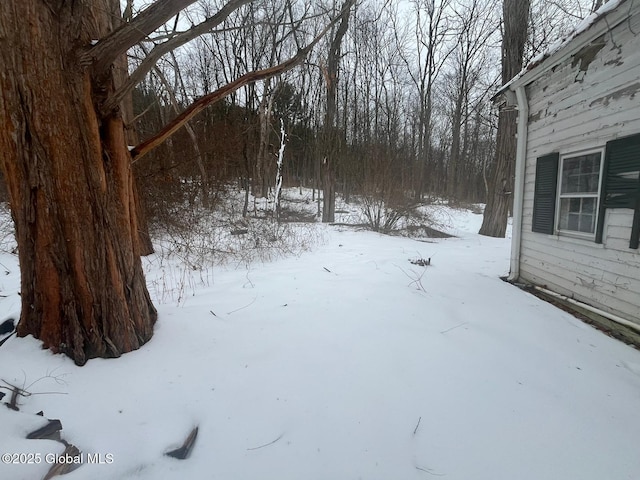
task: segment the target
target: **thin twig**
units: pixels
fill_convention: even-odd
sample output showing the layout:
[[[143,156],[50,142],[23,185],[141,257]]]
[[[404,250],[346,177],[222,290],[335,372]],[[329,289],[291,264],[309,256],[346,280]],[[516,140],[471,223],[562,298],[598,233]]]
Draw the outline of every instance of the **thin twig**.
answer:
[[[421,421],[421,417],[419,417],[419,419],[415,428],[413,432],[414,437],[415,435],[416,434],[419,427]]]
[[[0,385],[0,389],[1,388],[9,390],[13,390],[18,391],[20,395],[26,396],[30,396],[32,394],[22,388],[21,388],[10,383],[3,379],[0,380],[6,385],[8,385],[5,387]]]
[[[30,396],[37,395],[51,395],[55,394],[66,395],[69,393],[67,392],[58,392],[52,391],[50,392],[40,392],[30,393]]]
[[[415,466],[416,469],[427,473],[434,476],[446,476],[446,474],[436,473],[433,472],[429,469],[424,468],[417,466]]]
[[[397,268],[401,270],[408,278],[412,280],[407,286],[415,285],[417,290],[421,290],[422,292],[427,293],[427,292],[422,283],[422,278],[427,269],[423,270],[422,274],[418,275],[412,270],[409,270],[416,276],[413,277],[407,273],[404,269],[399,266],[394,264]]]
[[[460,324],[445,330],[440,332],[442,334],[444,334],[460,327],[468,324],[468,322],[464,322]]]
[[[247,281],[248,282],[243,285],[243,289],[247,284],[247,283],[249,284],[251,285],[251,288],[254,288],[255,286],[252,281],[251,281],[249,277],[250,271],[249,267],[247,270],[246,277]]]
[[[25,397],[31,396],[31,393],[6,381],[2,379],[2,382],[9,386],[8,387],[0,386],[0,388],[12,391],[11,392],[11,397],[10,402],[6,405],[10,408],[15,411],[19,411],[18,405],[17,403],[19,395]]]
[[[275,443],[281,439],[284,435],[284,433],[283,433],[274,440],[268,443],[256,447],[248,448],[246,449],[249,451],[260,449],[271,445]]]
[[[14,335],[17,333],[15,331],[8,336],[2,340],[0,342],[0,346],[1,346]]]
[[[24,390],[29,390],[33,386],[42,380],[47,378],[52,379],[59,385],[67,385],[67,383],[61,378],[67,374],[53,375],[54,373],[59,367],[57,367],[49,372],[48,370],[46,375],[37,379],[28,385],[23,387]]]
[[[235,310],[233,310],[229,312],[227,312],[227,315],[229,315],[236,312],[246,308],[252,305],[257,299],[257,295],[250,303],[246,305]]]

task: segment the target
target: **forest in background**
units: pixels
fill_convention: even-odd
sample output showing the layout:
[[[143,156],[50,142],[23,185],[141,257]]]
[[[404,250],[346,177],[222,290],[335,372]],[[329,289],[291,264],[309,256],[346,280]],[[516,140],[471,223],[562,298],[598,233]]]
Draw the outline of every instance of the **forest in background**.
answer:
[[[455,203],[485,202],[494,166],[497,111],[490,98],[500,84],[502,2],[498,0],[369,0],[357,2],[350,15],[348,28],[340,45],[335,94],[335,119],[327,126],[327,58],[336,27],[300,66],[282,75],[244,87],[201,112],[155,150],[134,162],[134,168],[152,227],[177,221],[182,210],[191,210],[196,206],[212,206],[218,192],[235,187],[247,192],[244,215],[257,215],[253,199],[273,195],[282,121],[287,135],[282,174],[285,185],[314,188],[320,217],[323,208],[319,200],[324,186],[322,163],[329,155],[335,160],[333,185],[347,203],[353,195],[382,201],[398,209],[439,198]],[[252,2],[232,13],[222,26],[163,56],[133,91],[134,116],[128,126],[140,140],[150,137],[197,99],[234,80],[247,71],[265,68],[297,52],[296,35],[286,35],[289,3]],[[524,63],[566,34],[598,4],[588,0],[532,1]],[[139,65],[154,46],[211,16],[219,9],[214,2],[204,0],[182,12],[163,32],[134,48],[129,55],[130,70]],[[0,195],[6,199],[5,187],[0,185]]]

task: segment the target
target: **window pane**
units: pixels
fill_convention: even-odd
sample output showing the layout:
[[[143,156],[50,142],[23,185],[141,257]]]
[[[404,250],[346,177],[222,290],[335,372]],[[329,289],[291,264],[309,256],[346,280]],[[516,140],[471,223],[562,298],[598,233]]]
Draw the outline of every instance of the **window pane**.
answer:
[[[560,202],[560,209],[558,226],[560,230],[575,231],[585,233],[595,233],[596,209],[597,199],[592,197],[585,198],[575,197],[573,198],[563,198]]]
[[[593,233],[594,231],[594,221],[595,217],[592,215],[580,215],[580,221],[579,230],[580,232],[589,233]]]
[[[559,222],[558,228],[562,230],[566,230],[569,229],[569,223],[570,199],[561,199],[560,203]]]
[[[589,174],[587,177],[586,175],[587,183],[584,191],[593,192],[598,192],[599,174],[597,173],[594,174]]]
[[[570,198],[569,201],[569,211],[574,212],[580,212],[581,204],[581,198]]]
[[[593,161],[583,161],[581,167],[582,165],[581,173],[593,173],[595,170],[595,165]]]
[[[568,222],[567,229],[570,230],[579,230],[579,223],[580,221],[579,214],[573,213],[569,213],[568,218]]]
[[[562,162],[561,194],[574,193],[597,193],[598,189],[601,155],[599,152],[586,155],[564,158]]]
[[[591,197],[593,198],[583,198],[582,201],[582,206],[581,211],[582,213],[591,214],[591,215],[595,214],[596,204],[596,198]]]
[[[560,200],[560,215],[558,225],[559,230],[567,230],[575,232],[590,233],[595,233],[596,217],[596,198],[564,198]]]
[[[579,169],[579,162],[577,158],[568,158],[563,160],[562,175],[562,184],[561,193],[572,193],[577,191],[576,186],[576,182],[579,177],[580,170]]]

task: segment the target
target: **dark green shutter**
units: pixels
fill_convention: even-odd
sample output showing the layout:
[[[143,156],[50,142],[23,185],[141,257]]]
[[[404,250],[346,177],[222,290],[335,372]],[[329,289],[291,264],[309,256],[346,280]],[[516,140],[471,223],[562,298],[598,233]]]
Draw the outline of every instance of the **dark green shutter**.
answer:
[[[556,201],[559,152],[537,158],[536,167],[534,202],[533,208],[532,229],[535,232],[549,234],[554,234],[554,225]]]
[[[607,208],[627,208],[635,210],[630,241],[630,248],[636,249],[639,245],[640,233],[640,134],[608,142],[606,148],[600,207],[599,206],[598,226],[596,234],[596,243],[602,243],[604,226],[605,212]]]

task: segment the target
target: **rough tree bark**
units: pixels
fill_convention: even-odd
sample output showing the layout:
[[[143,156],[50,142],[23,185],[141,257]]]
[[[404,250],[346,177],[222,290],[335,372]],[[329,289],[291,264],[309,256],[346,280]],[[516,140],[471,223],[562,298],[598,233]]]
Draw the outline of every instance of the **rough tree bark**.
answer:
[[[513,200],[513,192],[516,149],[517,113],[514,109],[501,108],[499,115],[495,163],[481,229],[479,234],[495,237],[505,237],[509,210]],[[504,29],[502,45],[502,84],[506,83],[522,69],[524,48],[527,37],[527,30],[530,4],[530,0],[503,0],[503,17]]]
[[[140,248],[140,254],[144,256],[154,253],[154,250],[149,230],[148,220],[146,215],[147,207],[144,201],[140,196],[140,185],[137,177],[134,173],[133,193],[137,219]],[[127,145],[135,145],[139,143],[139,138],[133,124],[135,119],[132,93],[130,92],[123,99],[120,105],[120,109],[125,125],[125,136]],[[115,62],[113,72],[115,84],[118,85],[123,84],[128,79],[128,62],[126,56],[123,55]],[[111,2],[112,11],[109,13],[115,24],[119,16],[119,10],[120,6],[115,2]],[[131,19],[131,4],[132,0],[128,0],[128,4],[124,14],[123,19],[120,24]]]
[[[148,294],[141,264],[133,178],[122,119],[118,114],[102,115],[96,111],[101,99],[116,87],[113,73],[109,71],[96,78],[80,60],[81,47],[113,30],[111,13],[114,0],[83,2],[22,0],[0,2],[0,149],[3,153],[0,162],[7,181],[19,248],[22,308],[18,331],[21,336],[32,334],[43,341],[44,347],[68,354],[80,366],[93,357],[114,357],[137,348],[151,338],[157,314]]]
[[[258,150],[255,165],[255,179],[254,197],[267,198],[269,193],[269,184],[267,180],[267,166],[270,154],[269,149],[274,93],[271,89],[271,83],[269,78],[264,83],[264,89],[258,110],[259,128]]]
[[[335,221],[335,188],[336,178],[335,169],[335,158],[337,154],[337,147],[339,140],[336,127],[337,101],[337,84],[338,70],[342,40],[347,32],[350,13],[354,0],[346,0],[342,7],[340,23],[331,42],[327,59],[327,66],[323,70],[326,86],[326,108],[323,131],[322,152],[320,161],[321,173],[321,180],[323,191],[323,199],[322,222],[330,223]]]
[[[69,355],[79,366],[94,357],[115,357],[138,348],[151,338],[157,315],[146,287],[140,257],[143,250],[138,233],[140,222],[131,163],[156,147],[201,110],[247,84],[284,72],[299,64],[337,20],[332,21],[296,55],[278,65],[248,73],[200,99],[160,131],[129,152],[121,104],[136,83],[117,73],[126,51],[196,0],[157,0],[126,23],[120,23],[120,0],[1,0],[0,9],[0,168],[6,180],[19,250],[22,308],[17,334],[24,336],[31,334],[43,342],[43,347]],[[204,22],[208,27],[249,0],[230,0],[218,13]],[[191,39],[198,26],[171,40],[173,48]]]
[[[459,178],[459,172],[461,152],[461,135],[462,129],[464,108],[467,102],[467,62],[463,64],[464,69],[460,73],[461,77],[456,95],[455,106],[452,115],[452,141],[449,165],[447,176],[447,195],[450,200],[458,200]]]

